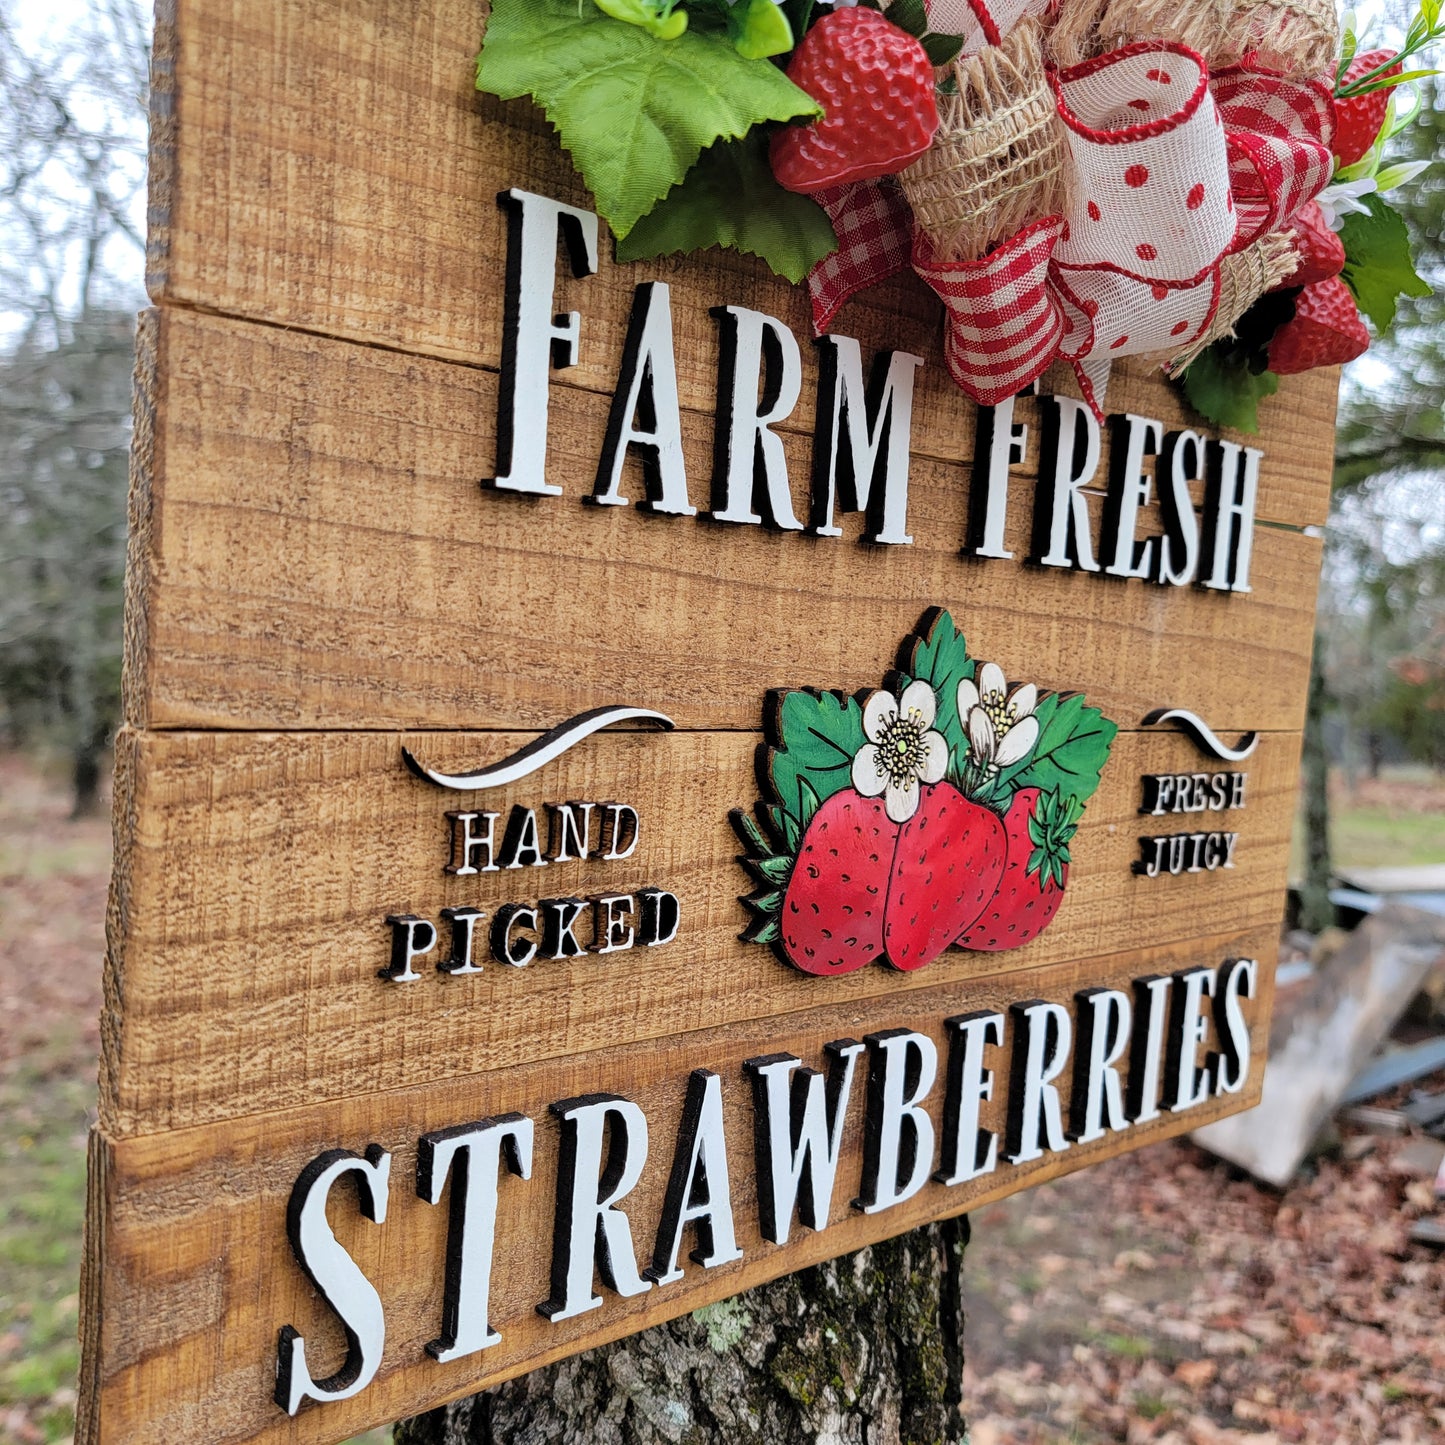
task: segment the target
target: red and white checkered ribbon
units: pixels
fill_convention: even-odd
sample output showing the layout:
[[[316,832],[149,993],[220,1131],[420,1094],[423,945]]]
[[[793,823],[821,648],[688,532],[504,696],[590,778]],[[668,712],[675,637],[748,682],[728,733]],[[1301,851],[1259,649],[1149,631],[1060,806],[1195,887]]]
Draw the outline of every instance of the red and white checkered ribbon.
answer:
[[[1033,381],[1057,358],[1072,363],[1089,403],[1100,411],[1110,362],[1114,357],[1182,351],[1204,333],[1216,314],[1223,257],[1280,228],[1328,183],[1331,173],[1332,105],[1324,84],[1294,81],[1244,61],[1211,75],[1202,56],[1177,42],[1149,41],[1130,45],[1052,76],[1073,170],[1068,211],[1033,223],[979,260],[940,261],[923,233],[912,236],[911,263],[948,309],[945,362],[956,383],[981,405],[994,405]],[[825,330],[846,298],[903,268],[910,255],[911,214],[894,187],[870,183],[821,197],[839,231],[840,248],[810,275],[816,329]],[[935,0],[932,13],[973,11],[972,0]],[[994,10],[1014,24],[1027,6],[1011,0],[1012,11]]]
[[[1053,359],[1067,331],[1061,300],[1050,283],[1050,262],[1066,226],[1063,217],[1053,216],[1032,224],[978,261],[938,261],[926,234],[920,229],[914,237],[913,266],[943,301],[948,313],[944,350],[945,364],[955,382],[980,404],[993,407],[1034,381]]]
[[[827,213],[838,238],[838,248],[815,266],[808,276],[815,334],[826,334],[839,308],[856,293],[886,280],[908,268],[912,228],[912,211],[897,184],[886,178],[843,185],[816,192],[813,197]]]
[[[1240,247],[1278,229],[1330,181],[1334,163],[1331,148],[1334,126],[1333,100],[1327,87],[1319,81],[1296,81],[1246,62],[1212,74],[1210,85],[1228,136],[1231,155],[1231,186],[1240,214]]]

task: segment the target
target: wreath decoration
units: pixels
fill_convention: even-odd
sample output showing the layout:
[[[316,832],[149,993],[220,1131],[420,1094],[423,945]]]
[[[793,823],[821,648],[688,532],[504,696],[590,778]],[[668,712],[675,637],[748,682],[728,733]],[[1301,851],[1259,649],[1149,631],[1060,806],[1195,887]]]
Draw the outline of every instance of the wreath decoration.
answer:
[[[954,381],[979,405],[998,405],[1058,365],[1100,417],[1113,360],[1128,356],[1156,361],[1208,419],[1254,430],[1256,404],[1284,374],[1354,359],[1371,341],[1360,314],[1388,327],[1399,295],[1429,294],[1411,262],[1408,233],[1381,193],[1416,178],[1423,165],[1385,166],[1382,151],[1414,113],[1396,104],[1396,85],[1435,72],[1405,69],[1406,60],[1444,35],[1439,0],[1425,0],[1400,49],[1359,52],[1354,35],[1340,32],[1333,0],[894,0],[871,4],[794,0],[493,0],[476,85],[506,99],[529,94],[546,112],[612,228],[622,262],[721,245],[760,255],[782,277],[809,285],[815,331],[824,335],[850,297],[910,268],[939,296],[945,312],[944,361]]]

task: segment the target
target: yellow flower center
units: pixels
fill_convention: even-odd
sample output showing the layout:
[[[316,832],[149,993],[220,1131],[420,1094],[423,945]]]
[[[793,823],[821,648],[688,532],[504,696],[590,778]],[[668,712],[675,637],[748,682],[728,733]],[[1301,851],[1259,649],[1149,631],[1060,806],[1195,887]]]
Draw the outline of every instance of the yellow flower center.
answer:
[[[1002,692],[991,692],[980,700],[986,714],[992,722],[997,736],[1001,739],[1017,721],[1017,705],[1009,701]]]
[[[927,729],[920,714],[911,708],[907,714],[899,714],[884,726],[877,753],[880,768],[894,786],[906,785],[910,778],[920,778],[924,772],[926,755],[923,740]]]

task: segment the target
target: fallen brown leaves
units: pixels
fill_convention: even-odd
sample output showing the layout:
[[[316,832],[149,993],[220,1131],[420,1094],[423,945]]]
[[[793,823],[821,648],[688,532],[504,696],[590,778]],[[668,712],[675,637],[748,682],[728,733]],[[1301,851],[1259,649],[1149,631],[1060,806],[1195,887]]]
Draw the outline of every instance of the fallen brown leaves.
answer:
[[[1437,1252],[1408,1241],[1410,1222],[1437,1209],[1431,1179],[1420,1177],[1406,1138],[1380,1138],[1323,1160],[1284,1195],[1258,1186],[1187,1142],[1155,1146],[1014,1198],[977,1214],[965,1271],[967,1319],[965,1393],[974,1445],[1117,1441],[1130,1445],[1267,1445],[1306,1441],[1310,1445],[1423,1445],[1445,1439],[1445,1269]]]

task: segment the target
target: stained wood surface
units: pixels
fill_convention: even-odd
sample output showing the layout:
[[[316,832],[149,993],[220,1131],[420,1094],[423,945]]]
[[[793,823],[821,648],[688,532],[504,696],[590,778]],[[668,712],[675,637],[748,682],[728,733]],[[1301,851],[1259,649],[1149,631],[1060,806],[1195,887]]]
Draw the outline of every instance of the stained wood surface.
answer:
[[[733,253],[619,267],[605,242],[595,278],[558,277],[556,308],[582,313],[580,363],[552,378],[549,473],[566,495],[542,501],[482,492],[494,463],[506,235],[496,193],[517,186],[586,206],[587,194],[537,111],[476,96],[472,83],[485,0],[159,0],[155,51],[149,285],[157,306],[140,327],[126,622],[126,714],[115,783],[117,855],[108,920],[100,1123],[92,1139],[77,1438],[81,1445],[336,1441],[823,1259],[1252,1104],[1260,1092],[1330,469],[1336,374],[1289,379],[1261,409],[1263,459],[1250,595],[1230,596],[1027,566],[1040,404],[1019,401],[1032,441],[1011,482],[1010,562],[963,558],[976,413],[943,373],[939,304],[911,277],[851,302],[837,328],[864,345],[919,353],[907,548],[860,546],[860,518],[827,540],[580,505],[593,480],[635,285],[670,284],[691,502],[708,505],[721,303],[779,316],[804,344],[805,388],[782,433],[798,515],[805,516],[816,376],[805,293]],[[727,812],[754,804],[762,701],[770,687],[874,688],[926,607],[949,606],[976,656],[1046,690],[1081,691],[1124,728],[1075,841],[1067,897],[1051,928],[1011,954],[947,953],[917,974],[873,966],[843,978],[808,979],[739,937],[747,881]],[[856,1077],[830,1226],[776,1249],[759,1239],[745,1058],[787,1049],[816,1064],[825,1041],[906,1025],[940,1038],[946,1016],[1230,959],[1260,959],[1246,1091],[952,1191],[934,1182],[898,1210],[870,1217],[851,1209],[860,1171],[864,1065]],[[640,1103],[653,1131],[649,1167],[628,1205],[639,1256],[650,1250],[685,1083],[697,1066],[721,1074],[742,1260],[556,1326],[543,1321],[558,1136],[548,1103],[605,1088]],[[285,1241],[286,1200],[299,1171],[323,1149],[394,1151],[387,1224],[361,1221],[340,1190],[330,1220],[387,1303],[383,1374],[359,1398],[286,1417],[272,1400],[277,1329],[301,1329],[317,1376],[339,1363],[342,1336]],[[419,959],[417,983],[384,983],[389,915],[648,888],[681,897],[680,935],[665,947],[505,968],[450,979]],[[491,1314],[503,1344],[444,1367],[422,1353],[440,1329],[446,1213],[413,1193],[419,1134],[516,1109],[538,1122],[533,1180],[503,1180]],[[631,858],[448,877],[445,811],[615,798],[638,808],[641,842]],[[1139,817],[1141,774],[1206,770],[1192,742],[1139,724],[1161,706],[1193,709],[1225,736],[1260,729],[1242,812]],[[436,790],[402,769],[403,743],[434,767],[464,771],[498,759],[570,714],[616,702],[666,711],[680,731],[600,734],[520,785],[469,796]],[[1131,874],[1141,833],[1238,831],[1235,869],[1152,881]],[[1203,429],[1157,373],[1118,366],[1106,407]],[[1005,1047],[985,1124],[997,1129],[1008,1078]],[[1090,494],[1096,553],[1104,495]],[[623,492],[643,496],[631,462]]]
[[[700,1030],[641,1052],[620,1048],[146,1138],[115,1141],[99,1132],[95,1152],[106,1209],[107,1294],[103,1316],[90,1315],[105,1364],[88,1386],[99,1416],[80,1437],[120,1445],[157,1441],[329,1442],[480,1388],[591,1344],[626,1334],[806,1265],[1072,1170],[1118,1150],[1120,1138],[1071,1148],[1018,1168],[1001,1159],[1000,1173],[951,1189],[932,1181],[909,1202],[871,1217],[851,1209],[859,1181],[865,1059],[854,1081],[828,1229],[813,1234],[796,1223],[783,1249],[762,1242],[756,1222],[751,1099],[740,1065],[749,1056],[787,1051],[820,1068],[824,1042],[887,1027],[917,1028],[943,1046],[943,1018],[1032,997],[1067,1003],[1079,987],[1127,985],[1131,978],[1255,955],[1261,959],[1260,998],[1246,1004],[1255,1058],[1244,1094],[1228,1099],[1228,1108],[1253,1101],[1260,1085],[1277,930],[1268,926],[1094,961],[1071,962],[985,980],[939,979],[867,1010],[837,998],[777,1022]],[[699,1066],[713,1069],[723,1081],[731,1190],[744,1260],[706,1272],[684,1258],[685,1280],[624,1301],[603,1288],[604,1308],[554,1326],[534,1311],[546,1296],[557,1137],[547,1104],[590,1092],[604,1079],[645,1109],[651,1135],[647,1170],[626,1205],[640,1259],[650,1252],[688,1073]],[[387,1305],[387,1341],[382,1373],[355,1400],[305,1409],[292,1421],[271,1401],[277,1330],[289,1322],[306,1335],[315,1373],[335,1368],[344,1349],[336,1322],[294,1264],[283,1229],[287,1197],[300,1170],[324,1147],[364,1150],[372,1142],[394,1152],[387,1220],[381,1227],[363,1220],[338,1188],[330,1222]],[[425,1205],[412,1191],[419,1134],[515,1109],[536,1119],[534,1177],[502,1179],[490,1317],[503,1342],[477,1356],[438,1366],[422,1350],[439,1333],[447,1209]],[[1124,1131],[1131,1147],[1187,1130],[1225,1111],[1219,1100]],[[1000,1071],[983,1127],[1000,1129],[1012,1032],[987,1061]],[[940,1128],[942,1073],[928,1108]]]
[[[562,387],[554,397],[550,471],[568,494],[541,500],[481,491],[494,446],[496,378],[491,372],[168,310],[148,321],[142,352],[145,432],[136,454],[127,689],[132,722],[167,728],[546,727],[589,707],[622,702],[661,709],[686,728],[757,728],[761,695],[772,686],[875,687],[902,639],[928,605],[950,605],[974,652],[1053,690],[1080,690],[1127,727],[1158,706],[1190,707],[1218,729],[1296,729],[1302,721],[1321,542],[1292,530],[1257,528],[1249,595],[1162,586],[1027,564],[1033,486],[1024,468],[1011,484],[1010,561],[962,558],[969,472],[964,463],[915,458],[908,502],[913,546],[860,546],[861,517],[847,516],[845,538],[818,538],[581,504],[595,471],[608,405],[598,394]],[[712,419],[689,413],[684,427],[695,505],[706,506]],[[789,433],[786,447],[803,517],[810,443]],[[1139,404],[1155,415],[1169,388],[1155,381]],[[1141,523],[1140,537],[1160,530],[1154,507]],[[1091,498],[1097,536],[1103,494]]]
[[[1251,930],[1277,922],[1287,866],[1298,744],[1294,734],[1266,734],[1250,763],[1243,811],[1139,817],[1140,773],[1198,770],[1195,746],[1173,730],[1121,734],[1071,850],[1074,861],[1060,915],[1035,941],[1005,953],[950,951],[916,974],[876,964],[844,977],[814,979],[782,964],[770,949],[738,941],[748,916],[736,896],[752,888],[727,813],[755,802],[755,734],[600,733],[529,780],[484,794],[456,794],[415,779],[401,765],[402,742],[431,766],[454,772],[501,758],[525,740],[514,735],[268,734],[124,735],[119,786],[137,827],[116,871],[124,903],[111,931],[108,995],[125,1005],[106,1019],[101,1117],[118,1134],[146,1133],[686,1033],[714,1025],[753,1023],[829,1003],[879,1008],[912,991],[1072,960],[1097,960],[1149,943],[1179,943],[1220,923]],[[451,978],[435,972],[450,937],[439,909],[467,905],[494,912],[504,902],[629,891],[649,885],[670,889],[682,899],[681,932],[672,944],[513,969],[487,961],[479,927],[481,975]],[[545,844],[544,800],[621,799],[639,810],[639,844],[633,856],[449,878],[447,809],[537,807]],[[1236,867],[1151,880],[1130,874],[1141,833],[1238,830]],[[415,983],[384,982],[392,913],[413,913],[438,923],[442,940]]]
[[[151,175],[149,286],[157,299],[494,368],[500,359],[502,298],[500,266],[506,243],[496,193],[517,186],[585,207],[589,197],[540,112],[528,102],[504,104],[475,93],[473,81],[488,8],[481,0],[164,0],[158,7],[155,147]],[[711,411],[716,393],[716,337],[708,306],[739,304],[777,315],[803,340],[811,334],[806,292],[779,282],[759,260],[713,249],[697,257],[617,267],[604,240],[599,275],[559,285],[557,309],[583,312],[581,357],[560,383],[611,392],[634,284],[655,277],[673,285],[680,391],[684,406]],[[836,328],[872,348],[897,347],[925,356],[914,441],[921,453],[948,461],[967,455],[973,416],[940,365],[941,310],[923,284],[909,275],[857,298],[842,312]],[[1261,427],[1276,454],[1264,517],[1297,525],[1324,523],[1327,513],[1336,376],[1291,377],[1261,409]],[[1108,400],[1111,411],[1157,407],[1163,387],[1124,367]],[[806,386],[794,421],[812,428],[812,390]]]

